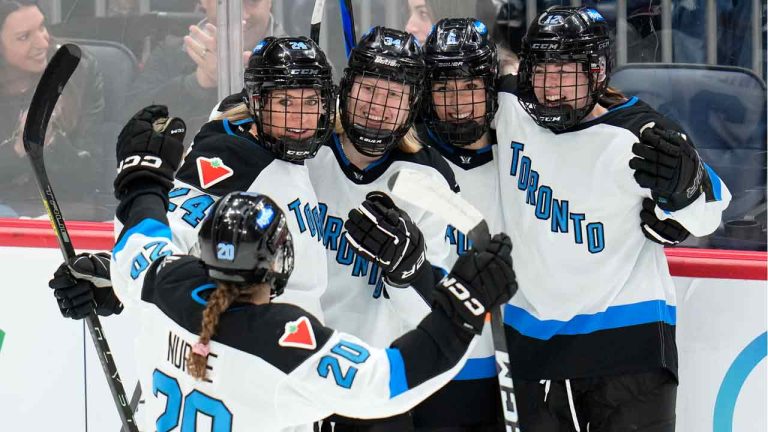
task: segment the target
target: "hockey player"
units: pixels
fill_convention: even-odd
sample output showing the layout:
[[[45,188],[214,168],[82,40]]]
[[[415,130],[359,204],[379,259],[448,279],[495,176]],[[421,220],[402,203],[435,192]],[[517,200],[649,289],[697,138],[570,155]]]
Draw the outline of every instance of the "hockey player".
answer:
[[[115,292],[127,307],[140,311],[142,324],[135,342],[140,380],[148,397],[144,408],[143,430],[255,430],[267,432],[309,423],[335,412],[354,417],[382,417],[405,411],[449,380],[462,365],[475,334],[481,332],[484,312],[507,301],[516,289],[510,255],[511,243],[503,233],[493,237],[486,252],[472,252],[457,262],[448,277],[434,288],[434,309],[415,329],[393,342],[388,349],[373,348],[357,337],[323,326],[311,313],[291,304],[272,304],[270,300],[281,295],[294,268],[294,246],[285,215],[276,201],[256,193],[232,192],[216,202],[199,232],[201,258],[183,254],[172,242],[166,212],[174,170],[179,164],[183,147],[180,140],[152,131],[153,120],[169,115],[163,106],[147,108],[135,116],[121,133],[117,146],[117,161],[152,160],[153,164],[125,164],[114,182],[119,204],[116,217],[124,224],[113,251],[111,276]],[[62,292],[96,289],[92,281],[108,284],[110,272],[105,268],[75,277],[65,262],[57,272],[56,284]],[[91,261],[94,257],[83,253],[77,260]]]
[[[489,128],[497,107],[497,87],[514,84],[514,77],[506,76],[499,83],[496,47],[489,41],[487,29],[483,23],[471,18],[440,20],[435,26],[424,48],[425,60],[427,67],[426,85],[430,93],[423,102],[420,121],[417,125],[420,139],[439,151],[449,163],[462,190],[463,196],[482,212],[493,233],[501,229],[502,212],[499,202],[499,183],[496,158],[496,133]],[[495,423],[499,416],[498,387],[489,330],[477,345],[465,368],[454,381],[431,397],[414,412],[414,422],[421,426],[428,424],[459,425],[477,431],[484,426],[490,430],[500,430],[504,427]],[[651,211],[643,210],[640,214],[643,232],[650,240],[664,244],[676,244],[685,239],[689,233],[674,220],[660,221]],[[449,226],[445,239],[452,244],[457,255],[465,254],[470,246],[464,234]],[[450,410],[445,410],[446,405],[453,406]]]
[[[327,252],[328,288],[322,298],[323,312],[328,325],[383,346],[414,327],[429,310],[431,289],[443,273],[436,276],[434,267],[446,268],[449,249],[443,240],[446,223],[437,216],[416,207],[394,202],[376,191],[387,190],[387,180],[401,168],[417,169],[456,189],[456,184],[450,169],[436,151],[420,146],[411,128],[423,90],[424,64],[421,51],[414,37],[408,33],[383,27],[375,27],[364,35],[352,50],[340,85],[339,118],[336,132],[312,160],[307,161],[310,177],[318,198],[322,227],[321,237]],[[376,430],[408,431],[409,417],[381,421]],[[344,235],[345,221],[350,211],[359,207],[364,210],[354,212],[346,226],[351,236]],[[344,419],[337,419],[336,431],[348,430]],[[372,227],[381,222],[387,235]]]
[[[303,161],[313,157],[332,131],[335,114],[335,95],[330,66],[324,54],[314,42],[304,37],[267,37],[255,47],[245,72],[246,101],[241,100],[201,129],[176,176],[175,187],[170,193],[169,220],[175,244],[184,252],[194,252],[200,224],[216,200],[233,190],[267,191],[287,216],[287,223],[295,241],[297,269],[280,300],[300,305],[322,320],[319,298],[326,286],[325,252],[320,242],[322,233],[318,227],[320,210]]]
[[[501,228],[501,212],[499,204],[498,176],[494,159],[496,135],[491,133],[490,126],[497,107],[496,89],[498,72],[496,46],[488,39],[488,30],[482,22],[469,18],[453,18],[438,21],[427,38],[424,54],[428,72],[426,76],[426,94],[417,128],[420,139],[441,153],[451,167],[464,197],[482,212],[492,233]],[[414,422],[420,431],[438,427],[440,431],[503,431],[500,397],[496,366],[489,323],[484,331],[464,369],[454,380],[414,410]],[[449,225],[444,236],[453,250],[453,259],[469,251],[469,242],[465,235]]]
[[[524,41],[516,94],[500,92],[497,118],[498,168],[504,223],[517,247],[513,252],[521,293],[505,306],[504,314],[521,431],[674,431],[677,371],[675,290],[662,248],[642,235],[637,226],[645,198],[653,199],[647,209],[660,219],[674,219],[695,236],[707,235],[718,227],[723,209],[729,204],[730,194],[718,176],[701,159],[683,131],[636,98],[627,98],[608,89],[612,46],[606,21],[597,11],[589,8],[554,7],[539,15],[529,27]]]

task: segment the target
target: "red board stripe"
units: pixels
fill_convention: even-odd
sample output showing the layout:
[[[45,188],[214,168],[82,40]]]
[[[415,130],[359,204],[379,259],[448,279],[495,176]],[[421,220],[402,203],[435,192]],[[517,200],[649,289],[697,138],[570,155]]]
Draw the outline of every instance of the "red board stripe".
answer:
[[[767,252],[679,248],[669,248],[665,250],[668,259],[671,275],[682,277],[711,278],[757,280],[768,280],[768,256]],[[58,248],[58,242],[48,220],[25,220],[0,218],[0,246],[23,247]],[[67,226],[76,249],[106,250],[112,248],[114,244],[113,224],[92,222],[68,222]]]
[[[0,218],[0,246],[50,248],[59,248],[58,242],[54,232],[48,220],[24,220],[5,218]],[[67,222],[67,229],[72,239],[72,243],[76,250],[86,249],[93,250],[111,250],[114,244],[113,223],[87,222]]]

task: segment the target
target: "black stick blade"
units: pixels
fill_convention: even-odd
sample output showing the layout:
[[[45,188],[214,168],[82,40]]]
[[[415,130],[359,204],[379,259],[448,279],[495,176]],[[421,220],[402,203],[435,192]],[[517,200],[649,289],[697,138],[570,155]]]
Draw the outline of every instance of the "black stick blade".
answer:
[[[26,153],[33,157],[40,157],[42,154],[47,127],[49,121],[59,97],[65,85],[77,67],[81,57],[81,49],[75,44],[64,44],[57,51],[46,67],[34,94],[29,108],[23,134],[23,142]]]
[[[313,41],[319,45],[320,41],[320,31],[324,9],[325,0],[315,0],[311,22],[310,37]]]

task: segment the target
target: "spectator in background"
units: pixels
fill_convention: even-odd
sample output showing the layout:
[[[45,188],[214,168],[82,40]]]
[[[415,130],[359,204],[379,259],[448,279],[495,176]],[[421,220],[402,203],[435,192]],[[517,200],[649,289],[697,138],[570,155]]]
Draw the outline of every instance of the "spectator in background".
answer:
[[[216,22],[217,4],[216,0],[200,0],[200,4],[206,15],[205,19],[196,25],[190,26],[188,35],[181,38],[170,36],[154,50],[148,59],[141,74],[137,78],[129,95],[126,113],[133,112],[154,101],[168,106],[187,122],[190,140],[208,119],[210,112],[218,102],[217,85],[218,76]],[[246,63],[251,49],[260,40],[267,36],[284,34],[282,27],[273,18],[270,12],[272,0],[243,0],[243,46],[246,50],[243,54]]]
[[[44,214],[32,170],[26,160],[22,137],[30,101],[40,77],[56,48],[46,28],[44,15],[33,0],[0,0],[0,209],[1,216],[39,216]],[[105,211],[100,211],[93,200],[104,187],[93,179],[103,178],[103,149],[95,131],[102,124],[104,105],[101,75],[93,58],[85,52],[78,68],[62,94],[50,120],[45,144],[48,175],[54,184],[65,215],[70,219],[93,220],[104,220],[109,217]]]
[[[414,35],[420,44],[423,45],[435,22],[440,19],[450,17],[469,17],[474,15],[475,8],[472,2],[457,0],[407,0],[408,12],[408,19],[405,25],[405,31]]]

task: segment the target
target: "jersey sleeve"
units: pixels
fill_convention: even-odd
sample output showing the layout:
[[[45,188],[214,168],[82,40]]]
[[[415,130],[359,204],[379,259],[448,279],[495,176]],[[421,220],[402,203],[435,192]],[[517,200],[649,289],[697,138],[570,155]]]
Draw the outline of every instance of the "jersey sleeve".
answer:
[[[386,349],[372,347],[356,337],[348,334],[335,332],[322,348],[289,375],[284,392],[307,395],[328,412],[354,418],[376,418],[389,417],[409,410],[450,381],[465,363],[468,349],[472,344],[472,336],[455,335],[447,317],[431,314],[416,329],[403,336]]]
[[[118,213],[118,219],[123,225],[112,252],[111,277],[115,293],[126,306],[130,307],[140,301],[145,278],[152,264],[172,254],[184,254],[181,250],[171,242],[171,231],[164,210],[165,203],[157,194],[143,194],[132,200],[128,207]]]
[[[731,199],[731,194],[726,186],[712,168],[705,163],[702,165],[711,184],[711,190],[704,193],[695,201],[684,208],[671,212],[662,210],[657,206],[655,209],[656,216],[661,220],[668,219],[673,219],[678,222],[684,227],[693,235],[697,237],[705,236],[715,231],[720,225],[723,211],[728,207]]]
[[[195,255],[199,254],[197,247],[198,235],[203,221],[206,217],[208,212],[220,196],[204,192],[176,178],[174,187],[169,193],[169,203],[167,211],[168,224],[171,230],[172,242],[181,251]]]

